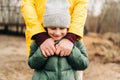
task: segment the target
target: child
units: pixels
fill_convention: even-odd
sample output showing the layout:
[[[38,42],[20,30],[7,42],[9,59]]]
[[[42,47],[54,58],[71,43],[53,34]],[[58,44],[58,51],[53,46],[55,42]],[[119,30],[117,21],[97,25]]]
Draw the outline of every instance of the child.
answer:
[[[80,41],[77,40],[74,45],[72,50],[70,54],[66,56],[62,55],[58,53],[55,53],[51,55],[48,55],[48,57],[45,57],[38,45],[34,42],[31,44],[30,51],[30,55],[28,61],[29,66],[33,69],[34,69],[34,74],[32,80],[78,80],[77,71],[79,70],[83,70],[87,68],[88,64],[88,58],[87,53],[85,49],[84,44]],[[54,12],[55,11],[51,10],[51,7],[49,3],[46,4],[47,7],[44,16],[43,25],[45,29],[48,34],[54,41],[55,47],[57,47],[57,44],[66,36],[68,29],[70,25],[70,15],[68,11],[68,9],[69,5],[65,5],[59,6],[55,9],[58,11]]]
[[[88,64],[88,58],[84,45],[81,41],[76,41],[72,50],[71,54],[68,56],[59,56],[59,54],[54,53],[52,56],[46,57],[43,56],[41,51],[39,47],[34,41],[31,45],[30,55],[28,61],[29,66],[33,69],[34,69],[34,74],[32,80],[78,80],[77,70],[83,70],[87,68]],[[59,41],[67,32],[67,28],[59,27],[55,28],[57,27],[48,27],[47,30],[49,35],[54,39],[55,39],[55,43],[56,45],[58,40]],[[58,33],[62,34],[61,36],[57,36]],[[56,36],[54,35],[55,33],[56,35]]]

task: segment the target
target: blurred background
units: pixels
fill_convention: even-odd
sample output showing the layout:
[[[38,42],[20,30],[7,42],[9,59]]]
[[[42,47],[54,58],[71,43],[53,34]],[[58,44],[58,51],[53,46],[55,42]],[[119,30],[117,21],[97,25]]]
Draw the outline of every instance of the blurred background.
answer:
[[[86,46],[88,52],[90,63],[89,67],[84,71],[84,75],[83,79],[86,80],[120,80],[120,0],[89,0],[88,9],[88,14],[85,26],[84,35],[84,36],[83,40]],[[33,70],[30,69],[27,64],[27,59],[28,57],[26,52],[25,33],[25,26],[23,18],[21,14],[20,9],[21,0],[0,0],[0,80],[31,80]]]

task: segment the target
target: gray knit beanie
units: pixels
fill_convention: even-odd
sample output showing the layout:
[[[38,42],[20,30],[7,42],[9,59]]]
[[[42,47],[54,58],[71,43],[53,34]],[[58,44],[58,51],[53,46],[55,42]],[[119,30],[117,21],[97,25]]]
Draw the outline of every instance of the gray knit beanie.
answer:
[[[43,26],[46,27],[54,26],[55,27],[64,27],[69,28],[70,26],[70,19],[69,6],[70,6],[68,1],[66,0],[47,0],[46,6],[46,10],[43,17]]]

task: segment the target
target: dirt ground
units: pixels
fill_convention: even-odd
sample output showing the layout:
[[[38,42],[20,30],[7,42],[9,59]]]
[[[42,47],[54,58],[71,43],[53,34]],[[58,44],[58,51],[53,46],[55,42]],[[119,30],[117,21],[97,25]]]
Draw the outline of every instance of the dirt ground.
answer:
[[[84,72],[84,80],[120,80],[120,40],[114,40],[114,38],[120,38],[118,34],[118,37],[117,37],[113,35],[115,37],[110,37],[111,34],[105,34],[103,39],[103,34],[102,37],[98,35],[94,34],[88,34],[90,35],[85,36],[83,42],[84,40],[89,56],[90,62],[89,66]],[[31,80],[32,76],[33,70],[30,69],[27,64],[27,56],[26,51],[25,38],[20,36],[6,35],[0,34],[0,80]]]

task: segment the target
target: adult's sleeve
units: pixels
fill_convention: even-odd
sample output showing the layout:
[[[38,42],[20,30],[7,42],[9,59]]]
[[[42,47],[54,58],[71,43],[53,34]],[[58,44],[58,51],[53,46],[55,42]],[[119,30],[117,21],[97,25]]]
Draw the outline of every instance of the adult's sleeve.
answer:
[[[26,30],[29,35],[30,40],[31,39],[33,35],[34,35],[41,32],[45,32],[45,30],[38,19],[38,16],[36,12],[35,5],[35,0],[22,0],[21,5],[21,12],[25,21],[26,26]]]
[[[70,28],[68,32],[73,33],[79,36],[78,38],[81,39],[83,37],[83,33],[86,19],[87,15],[87,8],[88,0],[74,0],[74,4],[73,7],[74,7],[72,12],[71,15],[71,21]]]
[[[32,39],[35,40],[35,41],[39,47],[46,39],[51,38],[48,34],[49,33],[44,32],[40,32],[42,33],[39,33],[33,36]]]

